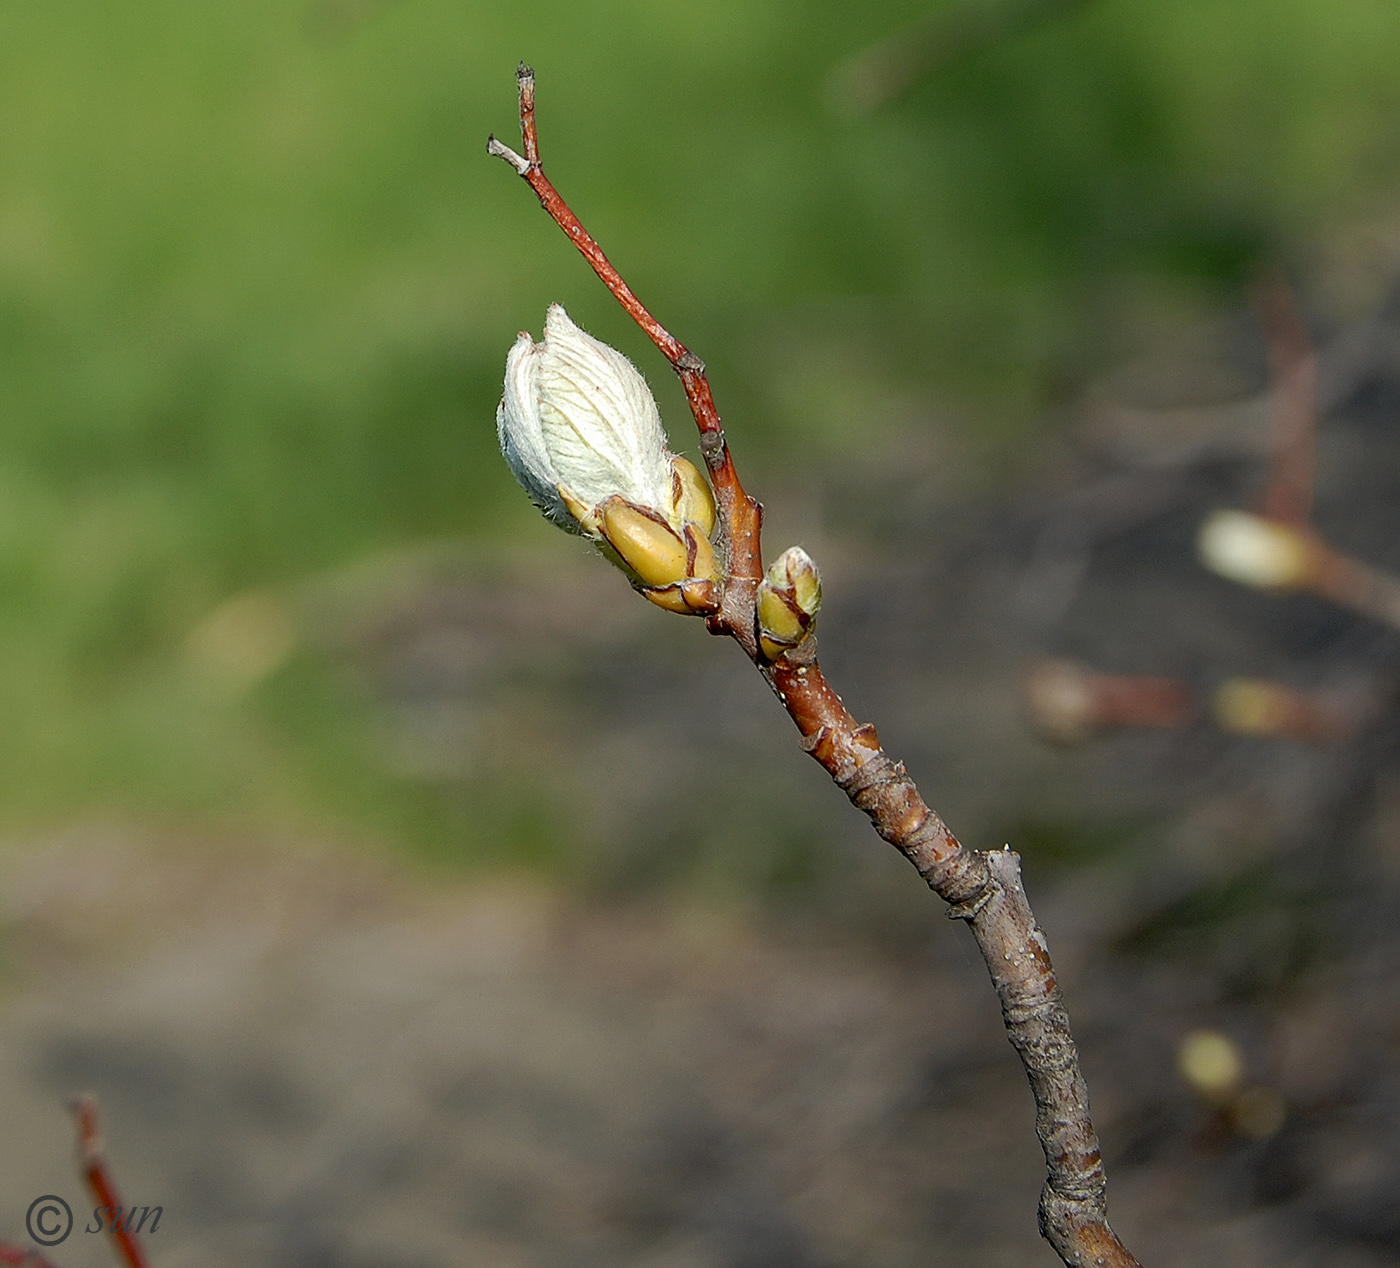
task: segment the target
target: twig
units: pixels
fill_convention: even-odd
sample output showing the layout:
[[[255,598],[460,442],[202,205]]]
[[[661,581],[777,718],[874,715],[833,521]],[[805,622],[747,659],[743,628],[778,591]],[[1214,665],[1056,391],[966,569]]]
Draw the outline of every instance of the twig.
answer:
[[[1080,744],[1115,729],[1173,729],[1192,725],[1204,716],[1229,734],[1302,741],[1322,745],[1345,741],[1376,719],[1379,683],[1345,694],[1304,691],[1264,678],[1229,677],[1211,693],[1204,711],[1189,683],[1169,678],[1104,674],[1075,661],[1043,659],[1028,676],[1023,690],[1030,720],[1043,738],[1066,744]]]
[[[492,137],[487,150],[513,165],[612,293],[668,359],[682,381],[700,433],[700,443],[715,486],[729,570],[721,611],[706,620],[711,633],[732,637],[758,667],[799,729],[801,744],[870,819],[880,835],[907,856],[933,890],[951,904],[950,915],[969,922],[997,991],[1008,1035],[1023,1063],[1036,1104],[1036,1129],[1046,1157],[1047,1177],[1040,1204],[1040,1230],[1067,1265],[1131,1268],[1139,1263],[1118,1240],[1107,1223],[1104,1172],[1077,1054],[1043,934],[1036,925],[1020,881],[1019,857],[1010,851],[968,851],[923,800],[902,765],[883,752],[873,725],[857,723],[822,675],[811,637],[771,662],[760,653],[756,634],[755,591],[762,574],[760,537],[761,507],[740,486],[702,363],[650,315],[545,176],[540,163],[535,132],[533,71],[522,64],[517,72],[524,157]]]
[[[79,1156],[84,1178],[99,1207],[105,1207],[113,1217],[108,1229],[127,1268],[148,1268],[148,1262],[139,1241],[123,1224],[118,1215],[123,1206],[107,1167],[99,1131],[96,1098],[90,1095],[76,1098],[72,1107],[77,1121]]]
[[[1200,543],[1203,560],[1214,570],[1242,584],[1279,591],[1306,590],[1400,630],[1400,578],[1339,551],[1323,540],[1312,524],[1318,384],[1317,358],[1291,289],[1279,273],[1256,285],[1250,297],[1266,341],[1270,365],[1270,467],[1261,516],[1228,511],[1211,516],[1203,527]]]
[[[1314,496],[1317,371],[1315,350],[1292,289],[1281,273],[1272,272],[1251,290],[1251,303],[1265,339],[1270,369],[1270,471],[1264,499],[1264,515],[1271,519],[1303,526],[1310,522]]]
[[[1400,577],[1374,567],[1331,547],[1311,527],[1225,509],[1206,518],[1198,536],[1198,551],[1203,563],[1213,571],[1239,584],[1277,593],[1305,590],[1400,630]]]
[[[1232,734],[1295,740],[1321,745],[1336,743],[1349,739],[1364,725],[1373,720],[1374,707],[1366,708],[1369,701],[1344,699],[1315,692],[1302,691],[1279,682],[1261,678],[1232,677],[1221,683],[1212,696],[1211,710],[1218,727]]]
[[[1199,711],[1190,685],[1170,678],[1102,674],[1074,661],[1046,660],[1036,665],[1025,683],[1025,698],[1033,723],[1047,738],[1066,743],[1079,743],[1105,731],[1121,728],[1173,729],[1191,724]]]
[[[1316,572],[1306,587],[1314,593],[1400,630],[1400,578],[1332,548],[1319,540],[1315,543]]]

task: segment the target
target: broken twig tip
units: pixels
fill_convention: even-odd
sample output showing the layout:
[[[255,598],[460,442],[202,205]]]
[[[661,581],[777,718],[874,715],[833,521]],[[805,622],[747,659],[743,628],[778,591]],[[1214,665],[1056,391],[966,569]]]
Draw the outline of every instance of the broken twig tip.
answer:
[[[522,176],[527,175],[532,163],[491,134],[486,147],[488,154],[501,158],[507,162]]]
[[[69,1103],[69,1107],[75,1118],[78,1132],[78,1146],[80,1155],[85,1163],[102,1156],[102,1145],[98,1120],[97,1098],[90,1093],[73,1097]]]

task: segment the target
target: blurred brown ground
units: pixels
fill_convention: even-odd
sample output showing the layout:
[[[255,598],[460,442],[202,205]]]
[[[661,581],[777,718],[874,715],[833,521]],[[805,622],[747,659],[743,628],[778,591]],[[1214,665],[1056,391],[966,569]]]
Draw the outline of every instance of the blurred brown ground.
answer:
[[[63,1100],[75,1088],[96,1089],[104,1102],[109,1153],[127,1200],[164,1206],[164,1223],[149,1243],[154,1263],[786,1265],[1043,1262],[1033,1218],[1040,1171],[1027,1094],[961,930],[950,928],[926,952],[897,961],[851,939],[760,935],[748,923],[582,907],[548,891],[502,886],[429,892],[341,855],[259,853],[234,859],[78,834],[39,851],[8,878],[12,968],[0,1078],[8,1113],[0,1184],[8,1195],[64,1194],[83,1218]],[[1384,1258],[1296,1245],[1296,1217],[1250,1201],[1258,1148],[1232,1142],[1172,1083],[1171,1041],[1201,1001],[1179,982],[1127,985],[1089,958],[1090,931],[1065,928],[1063,896],[1047,904],[1111,1155],[1115,1219],[1150,1264],[1380,1263]],[[1282,1075],[1288,1089],[1323,1078],[1337,1005],[1320,981],[1282,1025],[1309,1053]],[[105,1263],[101,1238],[75,1235],[53,1254],[73,1265]]]

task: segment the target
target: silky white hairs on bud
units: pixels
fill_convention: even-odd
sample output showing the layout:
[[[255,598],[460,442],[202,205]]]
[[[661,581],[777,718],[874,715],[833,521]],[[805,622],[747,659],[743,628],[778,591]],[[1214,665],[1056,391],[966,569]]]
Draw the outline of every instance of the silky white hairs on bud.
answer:
[[[507,359],[504,394],[497,410],[498,438],[503,455],[513,475],[533,502],[552,523],[575,533],[583,532],[582,527],[568,510],[559,492],[559,477],[545,448],[537,401],[538,357],[533,339],[527,332],[521,332]]]
[[[671,462],[657,406],[642,376],[625,356],[576,327],[560,304],[548,309],[543,342],[536,344],[523,332],[507,357],[504,395],[497,412],[498,434],[504,456],[520,484],[549,519],[571,531],[596,536],[596,529],[580,524],[566,504],[560,489],[589,510],[616,493],[637,505],[664,511],[671,499]]]

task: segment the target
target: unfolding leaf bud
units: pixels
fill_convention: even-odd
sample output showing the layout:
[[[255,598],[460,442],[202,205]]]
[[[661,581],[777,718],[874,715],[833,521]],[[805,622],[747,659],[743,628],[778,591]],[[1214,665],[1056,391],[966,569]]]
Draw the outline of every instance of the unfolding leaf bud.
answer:
[[[722,566],[709,539],[716,526],[716,503],[704,476],[692,463],[669,452],[655,401],[640,374],[623,355],[580,330],[558,304],[548,310],[543,343],[522,332],[507,359],[504,395],[497,412],[498,437],[508,465],[529,496],[554,524],[596,541],[610,560],[622,567],[642,593],[661,606],[688,613],[717,612],[724,578]]]
[[[548,309],[543,342],[537,344],[523,331],[507,358],[504,395],[497,412],[498,436],[508,464],[531,498],[552,521],[570,531],[596,537],[598,529],[591,510],[614,493],[642,506],[669,510],[672,499],[672,469],[657,406],[643,378],[625,356],[580,330],[557,303]]]
[[[783,553],[770,568],[758,588],[756,602],[760,648],[767,659],[775,659],[787,650],[800,644],[810,633],[821,603],[821,585],[819,571],[810,556],[799,547],[792,547]]]
[[[1214,572],[1238,583],[1261,589],[1289,590],[1303,587],[1313,580],[1319,569],[1319,550],[1311,536],[1289,524],[1234,510],[1214,512],[1203,524],[1198,539],[1198,548],[1203,563]]]

